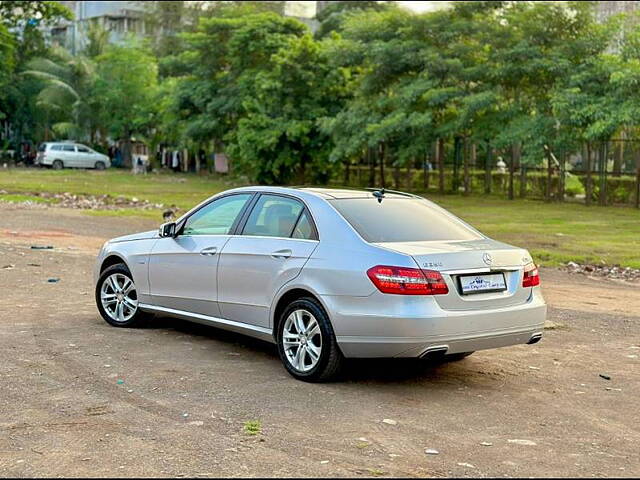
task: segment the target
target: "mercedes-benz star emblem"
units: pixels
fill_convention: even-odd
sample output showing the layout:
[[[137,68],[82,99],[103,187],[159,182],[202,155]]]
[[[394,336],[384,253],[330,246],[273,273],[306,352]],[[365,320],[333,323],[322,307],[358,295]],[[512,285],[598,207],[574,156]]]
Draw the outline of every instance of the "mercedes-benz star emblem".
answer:
[[[493,261],[492,256],[488,253],[484,253],[482,258],[485,264],[487,265],[491,265]]]

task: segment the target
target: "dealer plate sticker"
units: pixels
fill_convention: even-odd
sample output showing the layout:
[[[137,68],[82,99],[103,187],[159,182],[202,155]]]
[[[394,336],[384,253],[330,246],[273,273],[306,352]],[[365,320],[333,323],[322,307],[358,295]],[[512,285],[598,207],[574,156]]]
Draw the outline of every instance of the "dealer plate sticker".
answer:
[[[482,293],[506,290],[506,283],[503,273],[498,273],[496,274],[472,275],[459,277],[461,289],[463,294]]]

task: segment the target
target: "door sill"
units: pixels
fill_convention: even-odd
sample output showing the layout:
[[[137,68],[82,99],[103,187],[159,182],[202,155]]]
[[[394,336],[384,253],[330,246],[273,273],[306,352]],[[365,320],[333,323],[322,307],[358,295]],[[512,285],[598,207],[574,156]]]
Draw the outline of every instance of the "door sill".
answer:
[[[227,330],[236,332],[267,341],[271,343],[275,343],[273,337],[271,329],[225,319],[174,309],[147,304],[138,304],[141,310],[155,313],[159,313],[193,322],[216,327]]]

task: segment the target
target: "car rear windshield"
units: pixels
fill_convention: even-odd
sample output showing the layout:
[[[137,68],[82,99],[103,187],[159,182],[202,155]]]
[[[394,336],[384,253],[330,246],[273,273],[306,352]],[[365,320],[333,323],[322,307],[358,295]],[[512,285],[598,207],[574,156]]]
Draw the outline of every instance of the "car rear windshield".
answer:
[[[445,241],[470,240],[483,238],[456,218],[450,216],[423,200],[413,198],[387,198],[380,202],[375,198],[353,198],[329,200],[336,209],[366,241],[373,243],[386,242],[433,241]]]

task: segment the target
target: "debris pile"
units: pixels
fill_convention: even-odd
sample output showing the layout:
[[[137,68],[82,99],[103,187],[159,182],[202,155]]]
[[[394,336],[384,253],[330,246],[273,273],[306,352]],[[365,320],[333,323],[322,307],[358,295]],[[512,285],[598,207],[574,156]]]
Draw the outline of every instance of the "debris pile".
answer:
[[[129,198],[122,196],[112,196],[107,194],[99,195],[63,193],[39,192],[29,192],[20,194],[46,200],[47,203],[29,200],[21,201],[10,201],[10,203],[20,204],[21,206],[46,208],[47,204],[58,207],[76,209],[107,210],[118,210],[128,208],[147,210],[162,209],[169,207],[162,203],[153,203],[147,200],[142,200],[135,197]],[[175,216],[176,208],[172,204],[171,217]],[[0,189],[0,194],[4,194],[9,193]]]
[[[136,208],[145,210],[154,209],[160,209],[166,206],[160,203],[152,203],[147,200],[141,200],[135,197],[129,199],[123,196],[113,197],[107,194],[99,195],[73,194],[67,192],[59,193],[40,192],[31,194],[31,195],[52,200],[56,206],[65,208],[82,209],[89,209],[112,210],[126,208]]]
[[[590,264],[579,264],[574,262],[570,262],[565,265],[564,269],[570,273],[578,273],[593,276],[598,276],[627,281],[640,281],[640,269],[636,269],[628,267],[622,267],[618,265]]]

